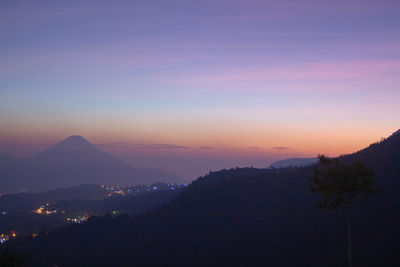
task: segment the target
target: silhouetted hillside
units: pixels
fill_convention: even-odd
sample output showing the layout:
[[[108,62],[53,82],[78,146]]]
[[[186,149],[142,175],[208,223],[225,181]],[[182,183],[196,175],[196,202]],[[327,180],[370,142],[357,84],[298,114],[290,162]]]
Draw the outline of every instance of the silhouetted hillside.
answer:
[[[9,162],[10,161],[14,159],[12,156],[4,153],[0,153],[0,164]]]
[[[9,194],[0,196],[0,233],[8,233],[13,230],[18,236],[22,235],[29,236],[36,232],[65,225],[70,222],[67,218],[72,218],[85,217],[93,215],[104,215],[108,213],[118,214],[122,213],[133,214],[143,213],[157,206],[165,204],[178,195],[186,185],[158,183],[149,185],[142,185],[131,187],[127,186],[97,185],[83,185],[71,188],[59,189],[46,192],[36,193],[25,193]],[[36,212],[42,207],[41,213]],[[47,215],[46,211],[52,212]]]
[[[1,178],[1,177],[5,177],[7,174],[9,167],[13,164],[14,160],[14,158],[8,154],[0,153],[0,180]]]
[[[23,189],[30,191],[42,191],[65,187],[69,187],[84,184],[121,184],[128,185],[149,184],[159,182],[180,182],[180,178],[174,175],[165,172],[159,169],[139,168],[133,168],[117,158],[98,149],[83,138],[79,136],[72,136],[63,141],[28,159],[10,160],[0,166],[0,193],[13,192]]]
[[[361,160],[368,166],[372,167],[379,173],[381,177],[377,182],[380,185],[388,189],[394,186],[400,186],[400,134],[397,132],[388,138],[387,138],[375,143],[364,149],[353,154],[341,157],[341,160],[345,162],[353,162]]]
[[[101,215],[115,211],[119,213],[135,214],[150,210],[152,208],[166,204],[173,198],[179,195],[181,188],[173,191],[169,190],[164,190],[128,196],[116,196],[99,200],[92,200],[84,199],[67,201],[67,200],[57,202],[55,207],[61,210],[65,211],[69,214],[78,213],[83,213]]]
[[[62,200],[70,201],[75,200],[85,200],[102,199],[109,193],[105,190],[99,185],[82,185],[73,187],[60,189],[37,193],[26,193],[8,194],[0,197],[0,211],[7,211],[20,212],[31,211],[38,208],[39,206],[49,202],[54,202]]]
[[[316,206],[317,198],[310,193],[307,180],[313,171],[311,167],[274,170],[260,170],[252,168],[225,170],[200,178],[168,205],[134,217],[122,216],[115,219],[108,217],[93,218],[85,224],[62,228],[48,234],[44,234],[33,240],[22,240],[15,242],[10,242],[9,246],[16,249],[20,255],[25,255],[32,265],[85,266],[265,266],[346,266],[346,223],[344,210],[319,210]],[[353,209],[353,258],[354,266],[399,266],[398,248],[400,215],[400,198],[398,192],[400,165],[400,135],[395,135],[380,143],[373,145],[357,153],[343,157],[343,161],[365,160],[367,167],[376,169],[377,184],[382,186],[383,191],[372,197],[368,203],[357,202]]]

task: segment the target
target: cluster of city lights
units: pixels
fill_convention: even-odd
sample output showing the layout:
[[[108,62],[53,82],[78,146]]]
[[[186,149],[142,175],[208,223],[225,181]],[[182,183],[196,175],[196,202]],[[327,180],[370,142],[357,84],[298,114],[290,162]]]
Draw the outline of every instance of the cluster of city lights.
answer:
[[[14,238],[16,237],[16,233],[12,230],[11,232],[10,230],[10,233],[3,234],[3,232],[0,236],[0,244],[3,244],[9,240],[9,239]]]
[[[117,195],[125,196],[128,195],[137,194],[154,191],[166,191],[170,190],[173,191],[180,188],[189,186],[187,185],[189,184],[179,184],[169,183],[163,184],[165,183],[161,183],[157,184],[152,184],[135,186],[113,185],[101,185],[101,189],[102,188],[107,191],[107,197],[111,197]]]
[[[72,218],[66,218],[67,223],[68,222],[77,223],[81,224],[79,223],[83,223],[87,221],[88,217],[89,216],[85,215],[83,216],[79,216]]]
[[[52,207],[49,203],[44,204],[46,205],[41,205],[39,208],[34,211],[34,213],[42,215],[50,215],[60,213],[65,214],[65,211],[62,211]]]

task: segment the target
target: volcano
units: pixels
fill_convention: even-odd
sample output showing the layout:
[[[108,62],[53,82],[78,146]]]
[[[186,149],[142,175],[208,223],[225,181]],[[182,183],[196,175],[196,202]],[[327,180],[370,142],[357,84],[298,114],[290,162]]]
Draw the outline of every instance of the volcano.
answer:
[[[172,174],[166,172],[160,169],[142,168],[135,168],[125,163],[118,158],[99,149],[81,136],[75,135],[68,138],[54,145],[34,156],[26,159],[9,159],[1,165],[0,189],[1,193],[13,192],[21,190],[26,190],[34,192],[66,187],[74,186],[82,184],[113,184],[132,185],[147,184],[159,182],[179,182],[180,178]]]

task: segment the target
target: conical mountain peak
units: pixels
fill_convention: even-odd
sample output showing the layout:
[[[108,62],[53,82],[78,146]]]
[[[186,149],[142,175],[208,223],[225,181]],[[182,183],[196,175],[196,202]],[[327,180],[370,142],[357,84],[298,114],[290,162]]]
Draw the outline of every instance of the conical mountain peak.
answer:
[[[21,188],[25,188],[31,191],[39,191],[72,186],[83,184],[119,184],[130,185],[149,184],[159,182],[173,182],[181,180],[177,177],[160,170],[145,168],[134,168],[128,165],[116,157],[105,152],[97,148],[81,136],[74,135],[69,137],[34,156],[25,160],[19,162],[18,169],[11,169],[4,172],[0,166],[0,174],[7,173],[7,180],[0,176],[0,189],[4,192],[14,192]]]
[[[94,146],[81,136],[77,135],[73,135],[58,143],[51,147],[52,150],[93,150],[97,148]]]
[[[62,141],[62,142],[79,143],[84,143],[89,144],[89,143],[86,139],[79,135],[73,135],[69,137]]]

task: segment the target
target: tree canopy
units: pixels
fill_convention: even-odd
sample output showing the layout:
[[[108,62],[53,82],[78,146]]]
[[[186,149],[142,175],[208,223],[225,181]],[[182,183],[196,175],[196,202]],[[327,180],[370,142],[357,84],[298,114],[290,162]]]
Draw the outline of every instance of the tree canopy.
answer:
[[[322,198],[318,203],[319,208],[325,208],[334,209],[342,205],[350,207],[357,197],[359,197],[364,200],[367,200],[370,194],[375,192],[378,190],[374,187],[375,177],[374,170],[366,169],[361,161],[348,165],[341,164],[338,158],[331,159],[323,155],[319,156],[320,163],[313,171],[313,176],[309,178],[310,192],[320,194]]]

